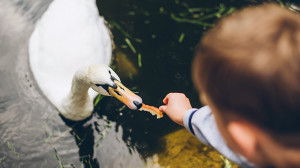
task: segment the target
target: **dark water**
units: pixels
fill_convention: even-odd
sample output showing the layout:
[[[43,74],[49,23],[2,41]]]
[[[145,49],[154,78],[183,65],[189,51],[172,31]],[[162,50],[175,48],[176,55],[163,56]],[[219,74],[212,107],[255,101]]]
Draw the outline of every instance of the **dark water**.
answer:
[[[35,82],[28,63],[28,41],[36,21],[48,7],[50,0],[39,1],[29,0],[0,0],[0,116],[0,167],[60,167],[60,162],[66,167],[99,167],[144,167],[144,162],[148,157],[165,149],[159,142],[160,138],[180,128],[166,117],[158,120],[146,113],[129,110],[116,100],[109,97],[104,97],[96,107],[94,117],[85,123],[78,123],[64,122],[55,109],[42,94]],[[100,12],[110,24],[116,46],[114,66],[121,77],[124,84],[139,94],[147,104],[157,106],[161,105],[162,100],[168,92],[184,92],[191,100],[192,105],[196,108],[200,106],[197,94],[193,87],[190,75],[190,67],[195,46],[202,35],[217,18],[216,15],[205,20],[205,26],[190,21],[209,14],[218,12],[222,8],[218,1],[214,2],[169,0],[162,1],[156,0],[104,0],[96,2]],[[225,5],[223,14],[232,7],[240,7],[256,2],[246,1],[242,4],[238,1],[227,1]],[[203,14],[196,15],[191,9],[199,10],[195,7],[205,9]],[[126,67],[120,66],[125,60],[130,62]],[[134,48],[136,53],[130,47],[128,40]]]

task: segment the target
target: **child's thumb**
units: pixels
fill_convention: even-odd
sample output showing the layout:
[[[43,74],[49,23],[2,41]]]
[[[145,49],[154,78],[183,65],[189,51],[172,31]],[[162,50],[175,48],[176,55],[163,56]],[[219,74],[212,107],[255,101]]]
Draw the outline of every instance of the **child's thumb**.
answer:
[[[167,106],[165,105],[163,105],[159,107],[159,110],[165,112],[165,111],[167,108]]]

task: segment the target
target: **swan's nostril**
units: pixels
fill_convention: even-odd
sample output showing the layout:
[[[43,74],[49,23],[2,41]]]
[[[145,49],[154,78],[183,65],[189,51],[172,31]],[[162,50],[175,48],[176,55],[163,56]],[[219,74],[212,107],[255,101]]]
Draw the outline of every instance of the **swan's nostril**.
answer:
[[[133,101],[133,104],[138,108],[136,109],[140,109],[142,107],[142,103],[137,101]]]

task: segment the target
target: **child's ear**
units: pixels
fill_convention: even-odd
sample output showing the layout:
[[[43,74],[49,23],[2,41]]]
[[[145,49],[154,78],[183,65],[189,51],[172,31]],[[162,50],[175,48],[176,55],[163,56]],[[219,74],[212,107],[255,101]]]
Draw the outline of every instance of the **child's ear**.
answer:
[[[228,132],[232,138],[232,139],[237,146],[239,150],[238,152],[242,154],[244,156],[249,159],[254,157],[257,151],[256,150],[257,144],[258,142],[256,136],[256,130],[252,125],[251,123],[245,122],[241,120],[237,120],[239,121],[230,121],[227,126]]]

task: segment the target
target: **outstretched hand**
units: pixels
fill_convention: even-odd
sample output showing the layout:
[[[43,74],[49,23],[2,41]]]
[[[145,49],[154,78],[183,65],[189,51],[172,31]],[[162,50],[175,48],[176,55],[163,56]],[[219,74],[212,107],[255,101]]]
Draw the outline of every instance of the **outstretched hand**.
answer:
[[[160,105],[159,110],[165,112],[170,118],[171,119],[178,124],[183,126],[183,121],[184,115],[186,111],[192,108],[189,99],[182,93],[170,93],[163,99],[163,103],[166,104],[161,106]]]

